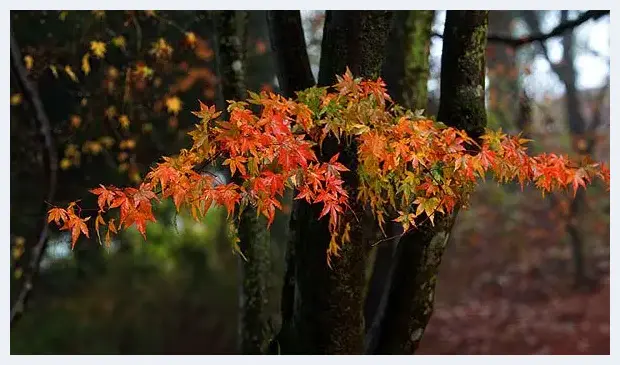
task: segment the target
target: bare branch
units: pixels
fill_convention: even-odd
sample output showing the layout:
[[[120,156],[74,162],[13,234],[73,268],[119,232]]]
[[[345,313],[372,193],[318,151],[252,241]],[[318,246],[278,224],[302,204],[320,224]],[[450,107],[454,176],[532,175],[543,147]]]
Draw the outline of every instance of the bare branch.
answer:
[[[16,78],[20,88],[24,94],[24,98],[30,105],[34,112],[33,116],[40,130],[45,148],[44,155],[46,157],[49,171],[48,192],[46,199],[47,203],[53,201],[56,192],[58,159],[52,136],[51,126],[36,88],[28,79],[27,72],[22,62],[22,57],[17,43],[11,30],[11,43],[10,47],[11,55],[11,69]],[[38,241],[32,249],[32,253],[25,271],[23,285],[16,300],[12,305],[11,310],[11,326],[23,310],[29,294],[32,289],[32,283],[39,270],[39,266],[48,238],[48,226],[45,216],[42,221],[43,226]]]
[[[602,17],[610,14],[610,10],[588,10],[582,14],[577,18],[573,20],[563,22],[548,33],[538,33],[540,32],[519,38],[508,37],[499,35],[490,35],[486,38],[489,43],[499,43],[516,48],[536,42],[543,42],[549,39],[560,36],[566,31],[571,30],[590,20],[596,20]],[[443,35],[438,33],[433,33],[433,36],[443,38]]]

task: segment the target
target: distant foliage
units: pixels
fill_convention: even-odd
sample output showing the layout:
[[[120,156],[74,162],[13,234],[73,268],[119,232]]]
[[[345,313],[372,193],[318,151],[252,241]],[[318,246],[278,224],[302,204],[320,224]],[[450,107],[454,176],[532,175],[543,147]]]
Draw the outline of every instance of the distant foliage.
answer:
[[[62,135],[57,135],[57,143],[64,147],[59,160],[59,169],[66,170],[78,168],[95,156],[102,157],[97,162],[103,161],[133,182],[140,183],[143,170],[140,164],[153,159],[154,140],[159,141],[156,156],[166,153],[164,144],[180,134],[178,115],[183,108],[182,98],[187,94],[195,98],[200,95],[209,100],[215,99],[217,78],[211,69],[214,53],[207,39],[196,34],[191,28],[198,28],[199,12],[111,11],[43,11],[39,12],[20,12],[16,15],[22,23],[38,22],[30,32],[20,32],[24,66],[33,80],[44,78],[53,80],[71,93],[72,104],[68,117],[59,125]],[[10,103],[15,106],[21,103],[22,95],[14,92]]]
[[[458,206],[464,206],[477,183],[488,174],[500,183],[517,180],[522,184],[532,183],[544,193],[565,188],[579,189],[598,177],[609,185],[609,168],[587,160],[576,162],[555,154],[527,155],[525,145],[527,140],[490,130],[477,142],[464,132],[434,121],[392,103],[381,80],[374,81],[354,79],[348,70],[332,88],[311,88],[299,93],[296,101],[269,92],[251,93],[248,101],[229,101],[229,120],[220,120],[216,109],[200,103],[200,110],[194,113],[201,121],[191,133],[193,145],[174,157],[164,157],[137,188],[120,188],[103,185],[90,191],[98,196],[98,211],[94,230],[106,229],[106,242],[111,234],[134,225],[146,239],[145,222],[155,221],[152,211],[153,200],[172,198],[177,208],[186,207],[199,220],[214,203],[226,207],[230,218],[250,204],[272,224],[286,187],[298,190],[296,198],[323,205],[320,217],[328,219],[332,237],[327,257],[337,256],[339,247],[349,241],[350,222],[343,218],[352,197],[369,207],[382,227],[387,216],[400,223],[407,232],[428,219],[433,224],[437,213],[450,213]],[[343,182],[342,175],[350,172],[336,154],[323,163],[315,155],[327,137],[333,137],[349,146],[357,146],[357,175],[360,183],[357,191],[349,191]],[[87,223],[91,217],[82,217],[79,206],[74,201],[67,209],[55,207],[50,210],[48,219],[60,225],[62,230],[71,230],[73,245],[81,234],[89,235]],[[231,169],[232,179],[229,183],[218,182],[217,177],[206,172],[206,167],[219,162]],[[102,215],[112,209],[120,210],[119,222],[110,219],[106,222]],[[259,112],[252,112],[250,104],[258,106]]]

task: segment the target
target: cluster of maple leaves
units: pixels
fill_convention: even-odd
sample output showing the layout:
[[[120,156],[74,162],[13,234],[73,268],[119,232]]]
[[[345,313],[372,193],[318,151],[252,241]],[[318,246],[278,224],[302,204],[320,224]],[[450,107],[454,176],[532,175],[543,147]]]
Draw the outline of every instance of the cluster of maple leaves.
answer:
[[[138,188],[120,188],[102,185],[90,191],[98,197],[98,212],[94,225],[98,235],[100,227],[107,227],[106,242],[110,242],[110,234],[134,225],[146,239],[146,222],[153,221],[152,202],[172,197],[178,210],[185,206],[197,220],[214,204],[225,206],[230,218],[251,204],[272,223],[285,189],[296,189],[298,193],[295,198],[323,206],[319,219],[327,216],[332,237],[329,252],[337,254],[337,237],[343,245],[347,242],[350,225],[342,219],[352,193],[363,204],[369,206],[380,224],[388,217],[403,224],[404,230],[413,229],[422,219],[434,222],[435,213],[449,213],[458,205],[465,204],[477,181],[489,173],[500,182],[518,180],[522,185],[531,181],[544,192],[571,186],[576,190],[598,176],[609,185],[609,168],[589,161],[572,162],[567,157],[547,154],[531,157],[527,153],[524,139],[506,135],[499,131],[488,131],[477,143],[464,132],[444,125],[393,104],[381,79],[374,81],[355,79],[348,70],[332,88],[312,88],[299,92],[296,100],[288,99],[270,92],[252,93],[247,101],[229,101],[228,120],[219,120],[221,113],[201,102],[199,111],[193,113],[202,120],[191,133],[193,144],[189,150],[183,148],[177,157],[165,157],[152,170]],[[338,161],[339,154],[319,159],[317,155],[328,136],[357,147],[359,188],[350,192],[340,174],[350,173],[348,167]],[[83,218],[75,201],[66,208],[50,208],[48,220],[61,225],[61,230],[71,230],[73,246],[82,232],[88,237],[87,217]],[[207,171],[206,167],[219,164],[229,167],[232,179],[226,183]],[[106,223],[103,214],[117,207],[120,213],[117,223],[111,217]],[[249,105],[256,105],[259,112],[254,112]]]

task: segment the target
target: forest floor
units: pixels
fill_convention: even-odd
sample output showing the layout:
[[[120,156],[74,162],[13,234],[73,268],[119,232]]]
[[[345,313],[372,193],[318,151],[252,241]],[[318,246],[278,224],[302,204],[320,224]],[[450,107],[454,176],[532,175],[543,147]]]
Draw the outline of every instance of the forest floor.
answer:
[[[606,247],[588,247],[587,267],[593,280],[586,288],[578,289],[574,286],[569,250],[566,245],[552,244],[543,239],[529,239],[523,237],[524,231],[515,237],[519,250],[506,249],[506,245],[487,237],[478,240],[479,244],[463,244],[456,246],[451,242],[441,266],[437,289],[435,310],[417,354],[610,354],[610,317],[609,250],[608,240]]]

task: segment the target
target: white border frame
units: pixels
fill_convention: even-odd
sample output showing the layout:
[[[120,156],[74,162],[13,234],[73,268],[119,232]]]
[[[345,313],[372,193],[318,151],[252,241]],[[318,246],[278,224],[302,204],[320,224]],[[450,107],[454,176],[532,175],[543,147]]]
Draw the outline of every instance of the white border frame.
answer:
[[[10,10],[44,10],[53,9],[80,10],[105,9],[113,10],[126,9],[162,9],[169,10],[202,9],[225,10],[236,9],[251,10],[274,9],[278,10],[355,9],[391,9],[395,10],[418,9],[423,10],[470,9],[512,10],[565,9],[571,10],[598,9],[610,9],[610,35],[620,34],[620,26],[613,21],[620,2],[614,1],[590,0],[586,2],[573,0],[552,1],[546,0],[522,0],[508,3],[489,0],[437,0],[430,2],[395,0],[360,0],[352,1],[332,0],[288,1],[280,0],[230,0],[223,2],[188,0],[165,1],[161,0],[101,0],[96,4],[75,0],[46,1],[42,0],[23,0],[18,3],[6,1],[2,4],[10,6],[4,12],[6,35],[1,39],[0,50],[5,53],[3,78],[6,86],[2,91],[5,102],[0,105],[7,121],[10,115],[10,96],[8,67],[10,68],[8,28],[10,24]],[[620,345],[618,313],[614,308],[620,308],[620,294],[615,265],[620,263],[620,252],[610,246],[610,288],[611,292],[610,317],[610,356],[552,356],[548,355],[494,356],[417,356],[413,358],[406,356],[375,357],[371,356],[324,356],[321,361],[341,365],[350,361],[373,364],[378,360],[401,364],[422,363],[444,363],[495,364],[499,362],[506,364],[546,364],[551,361],[555,362],[581,364],[585,362],[620,363],[619,350],[614,350]],[[39,357],[10,355],[9,301],[7,297],[1,303],[0,313],[3,313],[4,330],[0,335],[0,341],[3,352],[1,364],[33,363],[38,360],[50,365],[57,364],[108,363],[112,361],[119,364],[133,365],[137,359],[127,356],[47,356]],[[248,361],[257,364],[290,363],[290,357],[226,355],[222,356],[141,356],[139,360],[154,364],[183,363],[203,365],[207,362],[238,364]],[[614,143],[620,141],[620,128],[614,123],[610,124],[610,167],[612,171],[610,220],[620,217],[617,204],[620,200],[619,187],[614,168],[620,156],[620,147]],[[5,213],[0,223],[0,235],[5,243],[5,254],[9,253],[9,224],[10,188],[8,179],[1,179],[0,202]],[[1,133],[0,137],[3,171],[10,169],[9,133]],[[610,53],[612,69],[617,62],[620,44],[617,37],[610,36]],[[610,69],[611,82],[610,95],[610,106],[619,99],[614,86],[619,85],[618,74]],[[0,277],[0,287],[5,293],[9,292],[10,278],[6,269]],[[296,356],[294,361],[299,365],[314,365],[316,359],[311,356]],[[611,225],[610,243],[620,238],[618,227]],[[610,107],[610,121],[620,115],[615,107]],[[3,123],[8,129],[8,122]],[[5,258],[5,265],[10,261]]]

